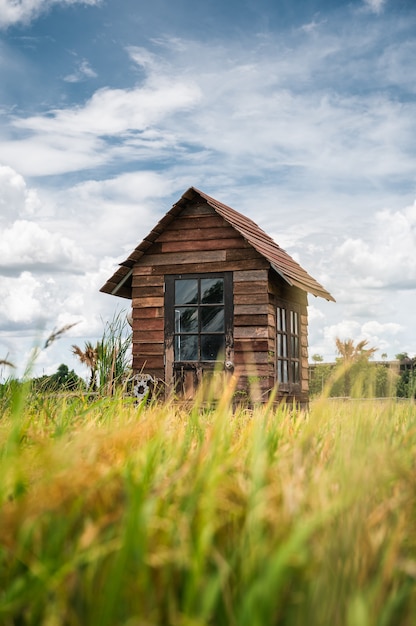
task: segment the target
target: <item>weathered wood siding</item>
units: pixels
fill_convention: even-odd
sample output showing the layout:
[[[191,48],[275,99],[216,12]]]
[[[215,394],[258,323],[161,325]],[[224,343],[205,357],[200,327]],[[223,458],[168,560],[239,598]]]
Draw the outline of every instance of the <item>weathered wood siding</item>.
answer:
[[[245,394],[249,394],[251,399],[256,402],[267,400],[267,396],[274,383],[273,376],[273,366],[269,358],[269,330],[268,326],[269,308],[268,283],[268,265],[262,269],[235,269],[234,274],[234,318],[235,372],[238,377],[237,391],[242,394],[242,400]]]
[[[275,295],[282,297],[282,285],[269,282],[269,262],[250,245],[221,217],[207,203],[196,203],[186,208],[161,234],[138,262],[134,265],[132,283],[133,329],[133,370],[144,371],[165,381],[165,360],[164,287],[165,275],[233,271],[234,347],[233,359],[236,373],[239,377],[238,389],[243,393],[248,391],[257,400],[267,400],[268,391],[275,385]],[[307,367],[307,326],[305,294],[296,288],[295,294],[305,311],[302,315],[302,356],[305,349],[305,362]],[[302,367],[302,389],[307,395],[308,373]],[[173,381],[166,380],[167,389]]]

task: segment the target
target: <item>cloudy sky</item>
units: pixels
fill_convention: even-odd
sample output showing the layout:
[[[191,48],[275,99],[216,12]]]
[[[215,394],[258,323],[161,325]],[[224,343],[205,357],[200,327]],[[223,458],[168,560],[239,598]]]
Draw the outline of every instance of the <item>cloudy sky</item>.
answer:
[[[53,373],[62,362],[81,372],[69,346],[97,340],[115,312],[128,308],[129,301],[99,293],[100,286],[189,186],[194,186],[252,218],[334,295],[336,304],[309,296],[310,355],[319,354],[329,361],[335,357],[335,337],[368,340],[381,354],[416,353],[416,2],[410,0],[167,0],[0,0],[0,358],[15,362],[20,373],[32,348],[65,324],[79,323],[38,357],[37,372]]]

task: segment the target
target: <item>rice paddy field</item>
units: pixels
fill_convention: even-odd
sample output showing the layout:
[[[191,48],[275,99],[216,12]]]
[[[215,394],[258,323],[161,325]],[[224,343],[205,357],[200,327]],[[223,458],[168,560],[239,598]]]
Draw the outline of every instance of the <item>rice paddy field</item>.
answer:
[[[413,401],[379,400],[340,401],[321,398],[313,401],[306,413],[289,406],[265,406],[252,409],[232,408],[232,389],[227,389],[214,408],[197,400],[192,406],[156,402],[137,406],[123,396],[90,400],[84,395],[32,395],[28,387],[10,388],[1,399],[0,442],[0,624],[44,626],[211,626],[413,626],[416,622],[416,407]]]

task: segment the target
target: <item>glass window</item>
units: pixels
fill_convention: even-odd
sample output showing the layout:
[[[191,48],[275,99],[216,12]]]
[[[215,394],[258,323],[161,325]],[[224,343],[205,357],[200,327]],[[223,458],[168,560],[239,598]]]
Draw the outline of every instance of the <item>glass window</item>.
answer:
[[[300,333],[299,312],[288,305],[286,306],[278,306],[276,310],[276,363],[277,379],[279,384],[288,387],[293,384],[299,384],[300,380]]]
[[[173,292],[173,309],[174,362],[193,361],[213,361],[224,358],[225,340],[225,289],[223,276],[205,276],[198,277],[172,277],[174,285]]]
[[[198,332],[198,309],[194,307],[175,307],[175,332],[179,333]]]
[[[198,361],[198,337],[195,335],[176,335],[175,340],[175,360],[180,361]]]
[[[224,302],[224,280],[221,278],[217,278],[211,279],[201,279],[201,304],[219,304]]]
[[[193,304],[197,303],[198,297],[198,279],[183,279],[181,280],[175,280],[175,304]]]
[[[202,307],[200,312],[201,314],[201,332],[224,332],[224,308],[216,306],[211,306],[209,307]]]
[[[224,347],[224,335],[201,335],[201,360],[206,361],[216,360],[221,355],[223,359]]]

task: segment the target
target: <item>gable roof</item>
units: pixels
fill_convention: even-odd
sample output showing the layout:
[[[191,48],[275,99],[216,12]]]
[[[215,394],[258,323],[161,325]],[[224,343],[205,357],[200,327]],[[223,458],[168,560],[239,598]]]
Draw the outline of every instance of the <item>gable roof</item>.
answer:
[[[131,282],[133,265],[140,259],[166,228],[181,212],[188,205],[199,198],[204,200],[219,215],[230,225],[260,254],[269,262],[272,269],[278,274],[291,286],[295,286],[318,297],[322,297],[328,300],[335,301],[331,294],[311,276],[266,233],[252,220],[192,186],[181,197],[128,257],[110,279],[101,287],[100,291],[106,293],[123,297],[131,298]]]

